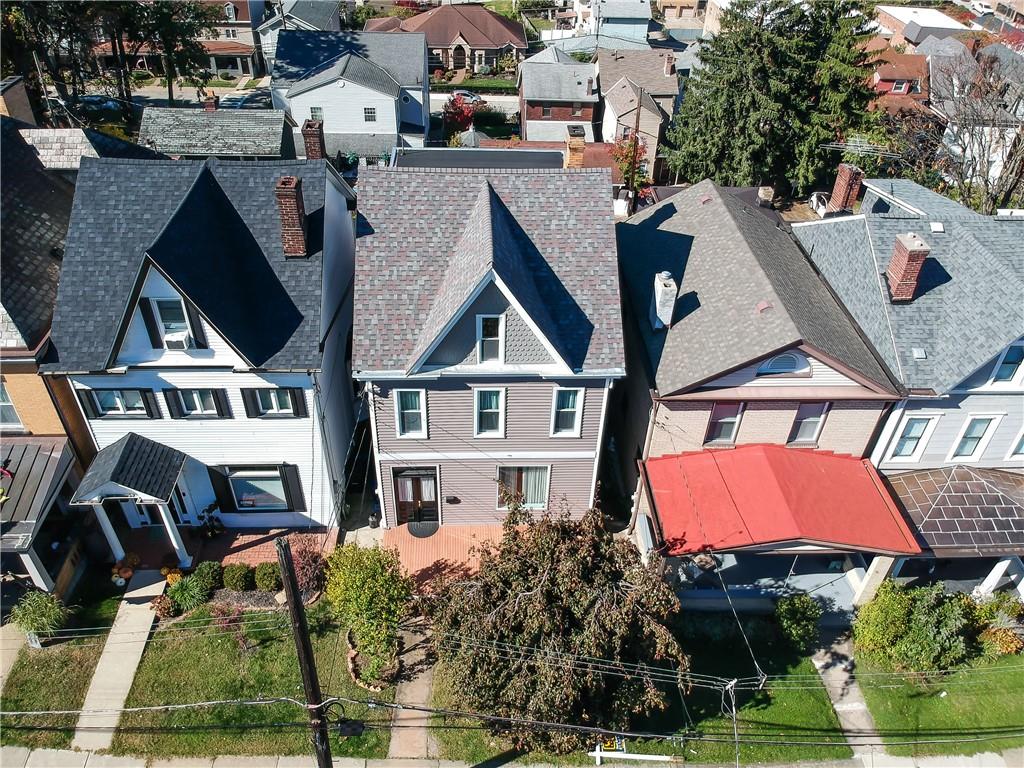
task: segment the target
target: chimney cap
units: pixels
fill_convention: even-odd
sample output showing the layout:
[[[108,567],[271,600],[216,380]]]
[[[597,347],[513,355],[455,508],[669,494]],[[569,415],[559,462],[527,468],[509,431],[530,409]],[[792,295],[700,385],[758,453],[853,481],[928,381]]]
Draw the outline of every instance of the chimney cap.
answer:
[[[665,281],[673,280],[673,276],[671,272],[667,270],[662,270],[664,271],[659,272],[657,276],[659,280]]]
[[[583,126],[574,124],[568,126],[567,130],[570,138],[585,138],[585,130]]]
[[[298,178],[299,177],[287,175],[279,178],[276,183],[275,189],[284,190],[289,190],[297,188],[300,182]]]

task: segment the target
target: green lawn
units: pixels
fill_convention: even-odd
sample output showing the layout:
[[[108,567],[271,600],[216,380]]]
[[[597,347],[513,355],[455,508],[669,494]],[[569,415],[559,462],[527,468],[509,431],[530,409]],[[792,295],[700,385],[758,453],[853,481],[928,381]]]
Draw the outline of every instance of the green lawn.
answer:
[[[838,729],[838,722],[824,689],[819,685],[813,689],[741,694],[738,723],[741,738],[782,740],[772,735],[782,731],[806,734],[807,740],[832,742],[835,746],[807,746],[743,745],[740,753],[743,764],[763,762],[791,763],[800,760],[823,760],[849,758],[852,753]],[[706,737],[725,740],[720,742],[690,740],[683,743],[673,743],[662,740],[628,740],[626,746],[629,752],[677,755],[690,762],[731,763],[734,759],[731,720],[720,715],[721,695],[716,691],[696,688],[686,699],[686,705],[697,729]],[[729,631],[726,623],[727,632],[712,638],[699,635],[689,627],[681,633],[685,648],[691,655],[693,673],[746,678],[754,673],[748,652],[737,635]],[[435,734],[439,743],[442,758],[477,763],[510,753],[510,745],[499,737],[492,736],[475,721],[437,718]],[[761,665],[767,674],[816,674],[810,659],[790,652],[768,630],[762,638],[752,632],[751,640]],[[666,734],[686,731],[687,721],[677,690],[667,691],[670,708],[658,715],[634,724],[634,730]],[[592,764],[592,759],[580,752],[571,755],[513,754],[515,759],[525,762],[556,762],[566,764]],[[440,706],[450,706],[455,699],[450,693],[451,685],[440,678],[435,688],[435,702]],[[689,622],[696,627],[702,622],[720,621],[698,614]]]
[[[979,662],[930,685],[925,685],[863,675],[859,682],[877,727],[887,742],[935,739],[955,739],[965,731],[977,736],[996,735],[1005,730],[1020,731],[1024,725],[1024,659],[1018,656],[1010,656],[988,662]],[[1024,737],[995,739],[976,742],[955,741],[945,744],[897,745],[887,746],[889,753],[902,756],[935,754],[966,755],[989,751],[999,752],[1024,744]],[[863,673],[880,671],[867,660],[859,659],[858,671]],[[1001,671],[984,672],[995,668]]]
[[[93,638],[81,638],[47,646],[40,650],[25,647],[20,652],[2,691],[2,709],[8,711],[68,710],[81,708],[103,646],[104,635]],[[68,715],[25,718],[0,717],[0,743],[38,748],[69,748],[78,717]],[[110,626],[116,614],[122,592],[114,587],[105,568],[85,572],[81,578],[83,586],[71,603],[75,610],[72,625],[80,628]]]
[[[244,631],[254,648],[243,652],[234,636],[211,627],[196,636],[149,642],[128,699],[127,707],[210,700],[272,698],[282,696],[303,697],[294,643],[282,617],[282,627],[250,626]],[[138,713],[126,716],[112,746],[115,753],[160,757],[192,757],[228,754],[271,755],[300,755],[310,753],[305,712],[292,704],[280,703],[272,705],[238,706],[231,705],[169,712]],[[332,622],[323,607],[310,609],[310,622],[321,684],[327,693],[362,699],[391,697],[391,691],[373,695],[353,684],[344,661],[347,648],[339,626]],[[390,735],[387,727],[368,728],[363,735],[342,740],[332,734],[332,752],[335,756],[386,757]],[[346,717],[386,726],[390,719],[390,712],[345,705]]]

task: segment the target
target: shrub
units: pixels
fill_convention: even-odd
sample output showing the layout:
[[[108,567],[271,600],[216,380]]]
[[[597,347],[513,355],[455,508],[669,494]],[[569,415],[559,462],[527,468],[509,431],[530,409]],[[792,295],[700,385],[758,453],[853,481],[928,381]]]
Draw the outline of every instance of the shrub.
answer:
[[[366,663],[363,669],[367,677],[377,679],[394,663],[398,648],[398,624],[407,615],[412,594],[412,581],[402,572],[397,553],[379,548],[361,548],[354,544],[347,544],[333,551],[327,563],[327,577],[326,596],[340,619],[351,628],[360,653],[365,657]]]
[[[281,589],[282,584],[278,563],[264,562],[256,566],[255,573],[255,585],[258,590],[266,592],[276,592]]]
[[[167,572],[165,578],[169,586],[176,583],[182,579],[182,572],[178,569],[172,569]]]
[[[485,64],[478,67],[477,70],[477,74],[485,76],[492,74],[492,68],[488,65]]]
[[[892,581],[886,580],[881,584],[875,597],[867,604],[859,608],[853,623],[853,632],[857,649],[870,654],[880,654],[888,652],[906,633],[912,604],[912,598],[909,592]]]
[[[202,585],[208,599],[213,592],[223,586],[223,570],[221,564],[215,561],[203,561],[194,570],[191,576]]]
[[[982,598],[975,600],[975,614],[976,620],[983,628],[1003,619],[1014,621],[1024,616],[1024,603],[1010,592],[1004,591],[993,593]]]
[[[226,81],[230,81],[235,79],[235,75],[228,71],[222,71],[218,74],[220,79]]]
[[[204,590],[203,582],[197,580],[192,576],[186,576],[168,588],[167,594],[181,612],[186,613],[199,607],[205,603],[208,598],[208,594]]]
[[[292,535],[289,539],[296,576],[300,591],[305,595],[309,595],[321,589],[324,585],[325,565],[322,549],[314,537],[302,535]]]
[[[157,617],[163,619],[171,618],[179,614],[178,607],[172,598],[166,594],[160,594],[151,601],[151,605]]]
[[[1024,650],[1024,640],[1011,627],[999,626],[990,626],[981,632],[979,639],[981,643],[983,655],[987,658],[992,659],[1001,656],[1019,654]]]
[[[777,602],[775,610],[777,620],[782,633],[794,648],[802,652],[810,649],[818,639],[818,624],[823,612],[820,604],[809,595],[805,593],[784,596]]]
[[[440,80],[444,78],[445,74],[445,70],[441,68],[438,68],[433,71],[433,78],[436,80]]]
[[[243,563],[236,563],[225,566],[223,570],[223,581],[225,588],[235,591],[247,591],[254,589],[254,581],[253,570],[250,565]]]
[[[131,75],[132,79],[137,82],[142,82],[147,81],[153,78],[153,75],[149,72],[145,70],[134,70]]]
[[[24,594],[10,610],[9,622],[12,623],[24,632],[39,635],[49,634],[64,627],[71,612],[58,597],[49,593],[34,590]]]

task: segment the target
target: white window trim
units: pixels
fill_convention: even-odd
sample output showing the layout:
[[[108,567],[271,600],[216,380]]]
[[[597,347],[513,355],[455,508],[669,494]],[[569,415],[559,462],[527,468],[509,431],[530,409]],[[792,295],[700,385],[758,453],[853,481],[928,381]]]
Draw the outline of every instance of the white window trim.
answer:
[[[581,434],[582,420],[586,388],[564,387],[556,385],[552,393],[551,414],[549,432],[549,437],[554,438],[579,438]],[[556,433],[555,429],[557,397],[560,391],[576,391],[578,394],[575,421],[573,430],[569,432]]]
[[[145,398],[141,389],[128,387],[123,389],[93,389],[89,390],[91,396],[98,414],[98,418],[102,418],[113,415],[118,416],[131,416],[148,415],[148,411],[145,404]],[[142,400],[142,411],[129,411],[125,409],[123,391],[134,391],[139,393]],[[99,392],[114,392],[117,406],[117,410],[104,410],[99,401]]]
[[[428,435],[427,412],[427,398],[425,389],[412,389],[404,388],[392,390],[392,396],[394,403],[395,433],[397,439],[426,439]],[[420,409],[422,429],[416,432],[402,433],[401,428],[400,399],[399,395],[405,392],[414,392],[419,393],[420,401]]]
[[[506,435],[506,389],[498,387],[490,387],[482,386],[474,388],[473,432],[474,438],[487,439],[503,439]],[[497,432],[491,433],[481,433],[479,427],[479,416],[480,412],[479,401],[479,396],[481,392],[492,392],[496,390],[499,394],[499,428]]]
[[[550,490],[552,465],[532,464],[512,464],[505,463],[497,465],[495,471],[496,493],[496,511],[507,512],[509,507],[501,505],[501,501],[500,494],[501,490],[500,481],[500,469],[505,468],[519,468],[523,469],[534,468],[546,468],[546,480],[544,496],[545,501],[542,506],[526,506],[524,503],[524,509],[531,511],[542,511],[547,509],[550,505]]]
[[[286,388],[277,387],[257,388],[256,403],[260,416],[294,416],[295,412],[294,404],[292,403],[290,393],[288,393]],[[261,391],[275,392],[279,394],[272,394],[271,398],[274,403],[274,407],[270,409],[265,409],[259,395]],[[278,404],[278,400],[281,392],[285,392],[285,397],[288,403],[288,407],[284,409],[280,408]]]
[[[182,411],[187,416],[218,416],[217,403],[217,398],[214,388],[204,387],[202,388],[191,388],[177,389],[176,391]],[[195,399],[201,404],[199,410],[190,410],[185,401],[185,392],[202,392],[209,391],[214,400],[213,410],[208,410],[202,407],[202,400],[201,396]]]
[[[810,360],[807,356],[800,352],[793,350],[788,350],[772,356],[758,365],[755,374],[756,377],[809,377],[813,372]],[[793,370],[787,371],[775,371],[769,370],[772,363],[782,357],[793,357],[797,361],[797,365]]]
[[[795,447],[817,445],[826,420],[832,408],[832,402],[828,401],[823,403],[823,408],[819,417],[817,427],[812,438],[808,440],[796,441],[787,442],[787,444]],[[797,413],[794,416],[794,421],[789,431],[793,432],[796,425],[796,420],[799,415],[799,405],[804,403],[798,403]],[[820,401],[807,401],[810,402],[822,402]]]
[[[310,105],[310,119],[323,121],[323,107],[319,105]],[[314,110],[319,110],[319,116],[314,115]]]
[[[1024,460],[1024,445],[1022,445],[1022,453],[1014,453],[1014,450],[1024,437],[1024,427],[1022,427],[1013,439],[1009,447],[1008,452],[1005,458],[1005,461],[1012,461],[1016,459]]]
[[[181,352],[186,351],[195,347],[195,334],[190,321],[189,314],[186,310],[184,302],[180,297],[174,296],[169,297],[153,297],[149,299],[152,305],[154,311],[161,335],[161,340],[166,351],[173,352]],[[165,328],[164,322],[160,305],[161,302],[169,302],[175,301],[180,305],[185,323],[185,350],[168,348],[167,341],[169,335]]]
[[[909,82],[906,80],[897,80],[893,82],[892,93],[900,95],[901,94],[905,94],[908,92]]]
[[[239,477],[246,478],[269,477],[275,472],[269,468],[265,470],[252,470],[237,472],[229,472],[227,476],[228,483],[237,510],[246,512],[272,512],[290,509],[286,498],[282,505],[262,506],[242,506],[239,502],[232,482],[232,478]],[[276,473],[278,479],[282,485],[282,493],[284,493],[285,482],[278,466]]]
[[[911,464],[918,462],[923,454],[940,418],[944,414],[913,411],[905,411],[904,415],[892,436],[892,440],[885,457],[886,462]],[[895,456],[895,451],[904,430],[910,419],[927,419],[928,422],[915,450],[911,455],[902,457]]]
[[[10,392],[6,388],[6,384],[0,381],[0,386],[3,390],[5,398],[4,405],[8,407],[12,410],[17,421],[0,424],[0,429],[15,431],[25,431],[24,423],[19,414],[16,406],[10,396]]]
[[[967,415],[954,440],[951,445],[945,460],[948,463],[975,463],[981,460],[1005,413],[980,413],[972,412]],[[953,456],[968,427],[976,419],[992,419],[979,441],[973,454],[966,456]]]
[[[373,107],[363,107],[364,119],[364,123],[377,123],[377,111],[375,106]],[[369,117],[372,112],[372,119]]]
[[[731,401],[716,401],[712,405],[702,445],[707,446],[727,446],[736,445],[745,409],[746,403],[742,402],[738,403],[738,410],[735,419],[735,428],[733,438],[727,441],[723,440],[709,440],[710,429],[714,419],[714,412],[715,406],[719,404],[731,403]]]
[[[1017,347],[1024,347],[1024,341],[1018,341],[1008,345],[998,357],[993,367],[986,383],[986,388],[990,388],[999,390],[1008,389],[1017,389],[1024,385],[1024,361],[1020,364],[1016,373],[1011,379],[997,381],[995,378],[996,374],[1012,348]]]
[[[504,365],[505,361],[506,322],[504,314],[476,314],[476,356],[478,365]],[[482,361],[482,320],[496,318],[499,320],[498,342],[499,350],[498,360],[494,361]]]

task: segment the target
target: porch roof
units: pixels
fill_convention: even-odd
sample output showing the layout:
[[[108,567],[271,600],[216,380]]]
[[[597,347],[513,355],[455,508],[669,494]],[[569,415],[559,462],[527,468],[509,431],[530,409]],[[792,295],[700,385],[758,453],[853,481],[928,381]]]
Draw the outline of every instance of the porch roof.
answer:
[[[660,523],[668,555],[683,555],[707,550],[726,551],[802,546],[893,554],[916,554],[920,548],[873,466],[866,460],[819,451],[758,444],[653,458],[644,463],[647,487]]]
[[[110,492],[111,484],[141,496],[168,502],[186,458],[186,454],[135,433],[130,433],[99,451],[82,480],[72,500],[71,504],[87,504],[99,501],[107,497],[124,495],[118,492]]]
[[[917,527],[919,540],[923,546],[944,557],[967,557],[1015,555],[1024,551],[1024,475],[1005,470],[957,466],[903,473],[886,478],[896,499]]]
[[[6,497],[0,505],[0,551],[12,553],[24,552],[29,549],[37,531],[63,484],[75,460],[66,437],[5,437],[0,452],[0,461],[11,477],[4,476],[2,484]]]

